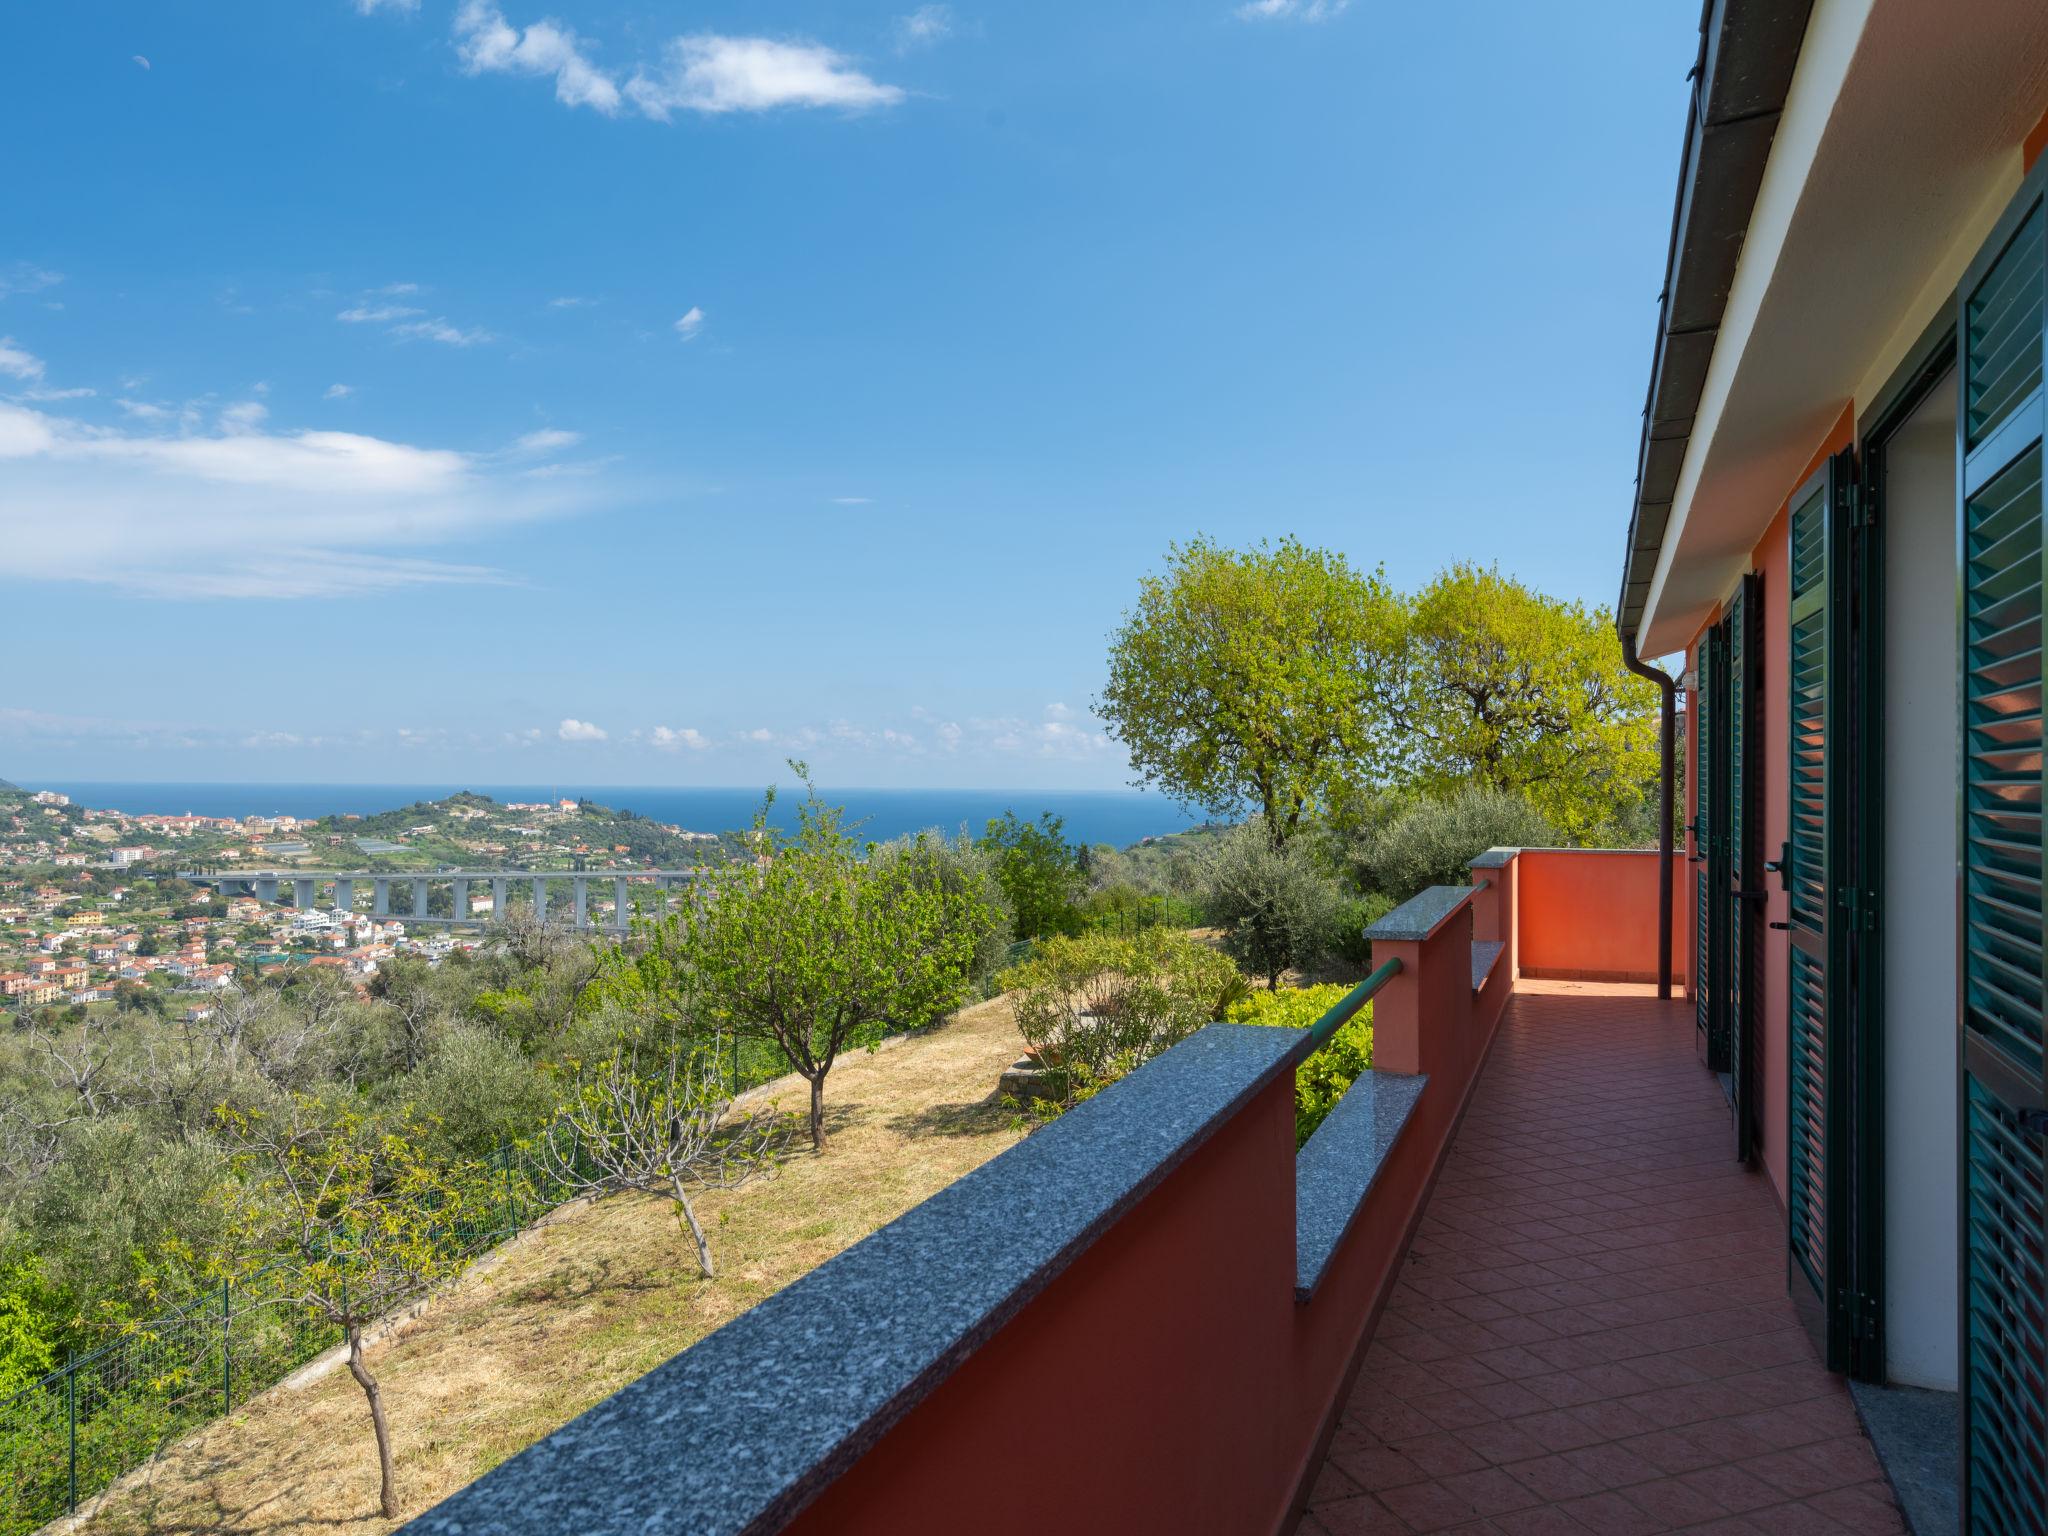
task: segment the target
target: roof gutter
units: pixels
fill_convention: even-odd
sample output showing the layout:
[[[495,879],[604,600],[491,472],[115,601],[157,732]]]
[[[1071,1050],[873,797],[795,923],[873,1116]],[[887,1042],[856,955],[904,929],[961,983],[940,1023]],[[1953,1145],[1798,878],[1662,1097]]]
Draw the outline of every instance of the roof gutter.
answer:
[[[1647,605],[1711,358],[1777,126],[1802,45],[1813,0],[1705,0],[1658,322],[1616,623],[1631,650]]]

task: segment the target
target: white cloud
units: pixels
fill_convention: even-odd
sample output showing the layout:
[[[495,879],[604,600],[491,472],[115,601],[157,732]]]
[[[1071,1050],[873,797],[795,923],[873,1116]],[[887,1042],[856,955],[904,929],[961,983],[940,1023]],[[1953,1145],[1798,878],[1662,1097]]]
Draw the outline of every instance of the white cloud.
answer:
[[[677,109],[716,115],[736,111],[763,111],[786,107],[833,107],[856,110],[897,104],[905,95],[899,87],[879,83],[857,70],[845,56],[823,45],[761,38],[698,34],[672,39],[658,75],[637,70],[625,87],[626,94],[646,116],[664,121]]]
[[[627,103],[646,117],[667,122],[677,110],[709,114],[794,107],[835,107],[853,111],[894,104],[903,99],[902,89],[873,80],[837,51],[816,43],[701,33],[672,38],[657,65],[636,65],[624,82],[595,62],[584,40],[560,22],[545,17],[523,28],[509,21],[494,0],[463,0],[453,27],[458,56],[469,75],[493,73],[552,79],[556,98],[567,106],[586,106],[606,116],[617,116]],[[927,41],[941,35],[950,22],[943,6],[928,6],[902,21]]]
[[[832,504],[846,506],[857,506],[870,504],[873,498],[866,496],[840,496],[831,498]]]
[[[383,9],[406,12],[417,11],[419,0],[353,0],[358,14],[369,15]]]
[[[500,73],[554,77],[556,98],[568,106],[589,106],[606,115],[615,115],[620,108],[620,89],[615,81],[586,57],[574,32],[549,19],[537,22],[522,30],[508,23],[501,10],[489,0],[465,0],[454,22],[459,56],[469,74]]]
[[[220,429],[224,434],[243,435],[256,431],[269,414],[266,407],[255,401],[243,401],[226,406],[219,414]]]
[[[26,381],[40,381],[44,376],[45,366],[42,361],[14,343],[11,337],[0,336],[0,373]]]
[[[336,317],[340,322],[356,324],[386,324],[422,314],[424,311],[416,307],[388,304],[375,305],[357,305],[340,311]]]
[[[451,325],[445,318],[437,317],[431,320],[409,322],[393,326],[389,334],[405,339],[419,339],[430,340],[440,344],[465,348],[493,340],[492,334],[481,328],[462,329]]]
[[[145,71],[149,71],[153,67],[150,60],[145,56],[139,54],[132,56],[133,61]]]
[[[664,726],[656,726],[651,733],[652,744],[658,748],[671,751],[686,749],[693,751],[702,751],[710,749],[713,743],[697,729],[689,727],[674,729]]]
[[[62,274],[19,262],[0,269],[0,300],[15,294],[38,292],[63,282]]]
[[[0,400],[0,453],[9,494],[0,498],[0,580],[89,581],[169,597],[321,597],[430,584],[504,582],[504,574],[479,563],[438,561],[424,552],[437,544],[474,548],[493,527],[575,511],[590,499],[572,487],[530,483],[462,453],[344,432],[272,431],[254,401],[229,405],[209,432],[196,406],[171,407],[133,400],[122,402],[132,425],[118,429]]]
[[[354,386],[337,382],[329,386],[323,393],[323,398],[329,400],[337,400],[347,398],[355,392]]]
[[[908,14],[898,18],[895,27],[899,52],[932,45],[950,35],[953,30],[953,20],[950,6],[943,4],[926,4]]]
[[[90,387],[54,388],[33,387],[23,392],[20,398],[41,402],[52,402],[95,397],[98,391]]]
[[[557,729],[557,735],[561,741],[574,743],[601,742],[608,739],[608,733],[598,725],[572,718],[563,718]]]
[[[693,340],[702,328],[706,318],[702,308],[694,305],[674,323],[674,328],[679,336],[685,341]]]
[[[582,434],[561,429],[545,428],[528,433],[519,438],[514,445],[516,451],[526,454],[541,454],[574,446],[582,440]]]
[[[1059,702],[1054,702],[1045,706],[1044,714],[1048,720],[1067,720],[1073,718],[1074,712],[1069,705]]]
[[[561,296],[548,300],[548,307],[559,309],[586,307],[595,303],[592,299],[576,296]]]
[[[752,730],[740,733],[740,739],[758,743],[767,743],[774,739],[774,733],[763,726]]]
[[[1351,0],[1248,0],[1236,8],[1235,14],[1239,19],[1256,21],[1279,20],[1297,20],[1310,23],[1317,23],[1336,17],[1348,8]]]
[[[376,290],[380,294],[388,296],[399,296],[416,294],[421,291],[419,283],[407,281],[387,284]]]

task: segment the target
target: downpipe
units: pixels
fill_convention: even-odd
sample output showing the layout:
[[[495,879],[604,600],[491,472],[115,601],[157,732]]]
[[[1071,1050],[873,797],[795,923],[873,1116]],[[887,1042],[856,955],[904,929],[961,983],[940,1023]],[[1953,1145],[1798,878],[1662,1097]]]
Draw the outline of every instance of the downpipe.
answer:
[[[1673,851],[1676,683],[1665,671],[1642,661],[1637,654],[1637,637],[1617,625],[1624,663],[1630,671],[1657,684],[1661,695],[1659,854],[1658,998],[1668,1000],[1672,994]]]

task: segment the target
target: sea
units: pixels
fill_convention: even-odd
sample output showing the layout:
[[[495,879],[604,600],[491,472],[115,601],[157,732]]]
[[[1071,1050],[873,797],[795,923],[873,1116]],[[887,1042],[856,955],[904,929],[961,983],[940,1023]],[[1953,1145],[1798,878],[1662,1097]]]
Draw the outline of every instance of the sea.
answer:
[[[753,787],[610,786],[569,783],[253,784],[212,782],[40,780],[22,783],[25,789],[62,791],[77,805],[140,814],[188,814],[223,817],[290,816],[307,819],[337,814],[373,814],[468,789],[504,803],[584,798],[691,831],[715,833],[749,827],[762,802],[762,791]],[[844,807],[863,838],[885,839],[925,829],[979,834],[990,819],[1009,811],[1031,820],[1048,811],[1062,818],[1069,842],[1121,847],[1193,827],[1201,818],[1165,796],[1137,790],[1096,791],[820,788],[822,798]],[[793,824],[798,787],[785,785],[777,799],[772,820],[785,827]]]

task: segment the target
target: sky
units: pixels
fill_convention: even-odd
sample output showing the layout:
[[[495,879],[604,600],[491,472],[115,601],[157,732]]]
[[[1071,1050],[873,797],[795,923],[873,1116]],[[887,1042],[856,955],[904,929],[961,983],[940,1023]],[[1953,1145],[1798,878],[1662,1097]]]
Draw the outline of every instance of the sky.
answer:
[[[0,604],[0,776],[15,778],[755,784],[801,755],[827,785],[1115,788],[1131,770],[1094,713],[1109,635],[1171,543],[1201,533],[1234,545],[1293,534],[1413,589],[1453,560],[1486,561],[1553,594],[1610,605],[1617,585],[1698,17],[1696,0],[1394,5],[1363,0],[871,3],[800,0],[109,0],[15,8],[0,72]]]

